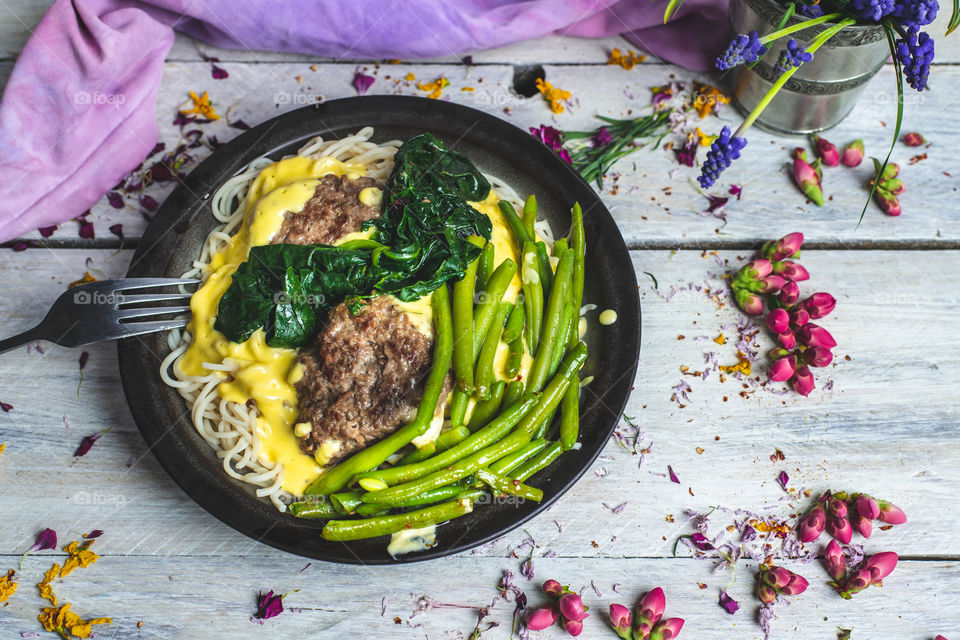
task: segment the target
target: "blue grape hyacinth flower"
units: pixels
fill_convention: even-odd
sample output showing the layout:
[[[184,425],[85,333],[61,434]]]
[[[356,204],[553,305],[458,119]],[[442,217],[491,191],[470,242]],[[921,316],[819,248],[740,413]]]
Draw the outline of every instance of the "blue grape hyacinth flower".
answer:
[[[895,8],[895,4],[894,0],[851,0],[847,6],[855,16],[868,21],[879,21],[884,17],[893,13]]]
[[[897,39],[896,46],[897,57],[902,64],[903,72],[909,85],[918,91],[922,91],[926,88],[931,64],[934,57],[934,41],[926,32],[919,32],[914,27],[907,30],[906,39]]]
[[[727,70],[744,63],[752,64],[766,53],[767,47],[761,43],[757,31],[752,31],[748,34],[738,34],[731,42],[723,54],[716,59],[715,65],[718,70]]]
[[[812,61],[813,55],[805,50],[795,39],[790,39],[787,44],[787,49],[781,50],[779,58],[774,68],[780,75],[790,69]]]
[[[922,26],[932,23],[936,17],[939,9],[939,5],[937,0],[897,0],[892,14],[903,27],[917,29]]]
[[[712,144],[702,168],[702,174],[697,178],[700,185],[705,189],[711,187],[716,181],[721,173],[730,166],[732,162],[740,157],[740,152],[747,144],[746,138],[733,136],[728,126],[724,126],[720,134]]]

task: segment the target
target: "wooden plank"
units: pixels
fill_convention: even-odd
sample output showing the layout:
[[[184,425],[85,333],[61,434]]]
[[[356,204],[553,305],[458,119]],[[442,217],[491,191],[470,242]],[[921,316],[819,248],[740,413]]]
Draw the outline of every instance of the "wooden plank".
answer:
[[[811,240],[849,247],[865,242],[926,243],[953,247],[960,239],[960,228],[953,214],[960,173],[960,157],[951,153],[953,134],[949,120],[928,115],[949,110],[954,101],[950,88],[960,76],[960,67],[942,66],[935,70],[935,83],[946,90],[909,94],[904,131],[920,130],[931,144],[920,150],[897,143],[893,159],[902,164],[907,191],[902,197],[904,215],[891,219],[872,204],[859,228],[857,222],[868,193],[867,182],[872,172],[869,159],[856,169],[826,168],[824,179],[827,204],[820,208],[807,203],[790,178],[790,148],[807,143],[803,138],[777,138],[754,127],[749,133],[750,143],[741,159],[723,177],[714,192],[724,195],[730,183],[743,186],[743,200],[732,199],[723,210],[728,223],[703,213],[709,203],[695,188],[696,169],[679,165],[670,150],[640,150],[615,167],[616,185],[609,179],[602,195],[631,247],[711,246],[715,243],[754,242],[765,237],[773,219],[803,229]],[[579,66],[547,66],[547,77],[558,86],[571,91],[578,105],[555,117],[540,97],[523,98],[512,92],[512,66],[492,65],[467,70],[461,65],[428,67],[402,64],[364,67],[378,78],[369,93],[426,94],[404,78],[411,71],[421,81],[432,81],[442,74],[451,81],[442,98],[494,113],[523,128],[545,123],[567,129],[594,128],[594,113],[624,118],[637,113],[649,102],[649,87],[667,82],[676,69],[649,65],[629,71],[605,65],[585,74]],[[171,121],[190,90],[209,91],[216,109],[226,117],[202,128],[223,142],[241,133],[225,123],[239,118],[252,125],[313,102],[356,95],[351,83],[356,67],[343,65],[266,64],[223,65],[231,74],[228,80],[212,81],[208,63],[168,62],[157,106],[162,140],[170,150],[180,141],[180,131]],[[894,84],[891,69],[885,69],[870,83],[852,115],[828,135],[838,146],[858,137],[864,139],[868,155],[883,157],[889,145],[894,115]],[[106,229],[121,222],[128,238],[136,238],[146,226],[137,205],[117,211],[104,199],[92,209],[98,238],[118,242]],[[729,106],[719,116],[689,123],[716,134],[724,123],[735,127],[740,118]],[[76,223],[66,223],[53,240],[76,241]],[[160,202],[174,188],[172,183],[151,186],[147,192]],[[922,152],[927,158],[911,166],[909,159]],[[194,153],[198,161],[210,152],[204,146]],[[460,91],[465,86],[475,87],[473,92]]]
[[[110,615],[114,624],[99,628],[101,637],[134,637],[148,639],[212,637],[259,638],[266,634],[289,637],[468,638],[477,621],[477,609],[491,604],[499,595],[496,587],[505,570],[517,571],[517,560],[463,555],[410,567],[357,567],[315,563],[304,570],[305,560],[275,552],[263,558],[239,554],[200,563],[193,557],[160,555],[148,550],[134,556],[107,554],[96,563],[54,584],[57,595],[72,602],[72,610],[85,616]],[[711,574],[711,563],[688,559],[608,558],[537,558],[535,582],[516,577],[532,608],[548,604],[539,582],[550,577],[583,592],[584,604],[590,608],[582,638],[613,637],[607,626],[607,610],[612,601],[633,606],[646,591],[660,585],[666,593],[666,616],[684,618],[684,634],[690,638],[760,640],[764,636],[756,622],[758,604],[753,595],[755,563],[745,562],[739,567],[736,584],[728,590],[742,607],[733,617],[717,605],[717,594],[732,580],[730,573]],[[960,580],[960,563],[902,561],[881,588],[872,587],[846,602],[826,585],[827,576],[820,564],[791,566],[810,580],[808,591],[773,609],[779,618],[772,623],[773,637],[791,639],[836,638],[838,627],[853,629],[852,638],[925,640],[960,627],[954,592],[942,587]],[[21,588],[0,611],[0,624],[17,636],[40,630],[36,617],[42,605],[33,585],[54,559],[47,553],[25,561]],[[251,623],[258,591],[283,593],[285,612],[261,625]],[[499,623],[484,638],[509,638],[514,604],[499,599],[481,628],[492,622]],[[422,596],[437,604],[413,617]],[[531,635],[535,638],[561,637],[559,628]],[[109,532],[96,546],[106,548],[114,536]],[[9,555],[4,566],[15,566],[17,558]],[[590,588],[591,579],[602,595]]]
[[[722,272],[713,255],[695,252],[632,251],[644,301],[643,347],[636,387],[627,410],[644,432],[643,444],[652,448],[643,461],[614,442],[570,493],[548,512],[524,527],[541,543],[548,541],[559,555],[583,557],[669,557],[676,536],[691,532],[685,510],[707,511],[713,506],[750,509],[766,517],[785,518],[810,503],[800,492],[839,489],[867,492],[904,507],[911,522],[878,534],[867,544],[872,550],[892,549],[909,556],[960,558],[960,545],[954,537],[927,534],[960,529],[960,511],[946,509],[960,489],[960,450],[954,434],[960,420],[954,382],[960,375],[960,354],[942,328],[956,326],[960,310],[952,290],[956,252],[808,251],[802,260],[814,277],[803,291],[828,290],[840,300],[836,312],[821,322],[839,341],[836,364],[817,372],[818,388],[808,399],[749,386],[744,399],[740,380],[712,375],[705,380],[680,373],[681,364],[701,371],[705,352],[715,352],[719,364],[736,364],[735,311],[718,307],[705,292],[679,291],[667,302],[671,289],[693,283],[723,290],[724,282],[707,274]],[[0,400],[13,404],[15,410],[0,415],[0,441],[8,444],[0,463],[6,498],[0,504],[0,553],[21,553],[38,529],[111,529],[110,553],[156,553],[216,556],[274,554],[219,523],[186,498],[151,457],[130,418],[120,391],[113,344],[93,346],[79,395],[78,351],[52,347],[42,355],[22,348],[0,357]],[[123,274],[129,251],[29,250],[0,261],[0,278],[9,285],[1,307],[9,333],[29,327],[65,285],[88,269],[104,278]],[[84,459],[71,457],[83,436],[111,428]],[[518,531],[478,553],[503,556],[526,535]],[[690,384],[689,400],[672,401],[672,388],[684,379]],[[790,498],[775,481],[781,469],[789,473]],[[717,531],[733,522],[728,515],[712,519]],[[673,484],[664,476],[671,464],[682,484]],[[723,331],[730,340],[725,346],[709,341]],[[763,335],[757,345],[762,353],[773,344]],[[769,461],[776,448],[784,452],[786,461]],[[760,363],[753,374],[765,380],[765,365]],[[738,260],[734,252],[721,252],[720,260]],[[627,502],[620,515],[609,508]],[[644,271],[657,277],[658,290]],[[830,378],[834,389],[822,391]]]

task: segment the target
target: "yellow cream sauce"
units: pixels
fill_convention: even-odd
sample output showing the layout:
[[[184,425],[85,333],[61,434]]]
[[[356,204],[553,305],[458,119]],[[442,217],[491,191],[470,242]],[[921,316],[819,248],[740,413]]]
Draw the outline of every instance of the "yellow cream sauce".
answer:
[[[342,163],[332,158],[312,159],[298,156],[279,161],[263,169],[249,189],[243,223],[226,247],[212,256],[206,282],[191,298],[192,319],[188,327],[193,341],[177,365],[182,374],[204,377],[212,372],[204,364],[229,364],[237,368],[231,373],[217,373],[225,378],[218,389],[223,399],[241,404],[253,400],[258,410],[257,433],[261,461],[268,464],[281,463],[284,467],[282,489],[300,496],[304,489],[322,473],[322,467],[312,456],[302,453],[293,426],[299,411],[294,385],[304,374],[295,349],[268,347],[263,330],[258,330],[246,342],[239,344],[230,341],[213,327],[220,298],[230,286],[233,272],[247,259],[251,247],[267,244],[280,228],[287,212],[300,212],[314,192],[321,176],[329,174],[354,178],[365,174],[365,166]],[[485,201],[469,203],[492,220],[496,265],[509,257],[519,265],[520,259],[511,234],[497,206],[498,198],[492,191]],[[412,302],[393,301],[423,334],[433,336],[430,295]],[[495,372],[503,380],[509,348],[502,343],[495,356]],[[434,440],[442,428],[442,416],[438,416],[428,433],[414,441],[419,446]],[[503,299],[511,303],[518,300],[522,285],[518,272]],[[383,194],[377,189],[365,189],[358,195],[365,204],[378,205]],[[529,373],[534,358],[525,352],[520,374],[524,379]],[[345,235],[337,243],[373,235],[370,231]]]

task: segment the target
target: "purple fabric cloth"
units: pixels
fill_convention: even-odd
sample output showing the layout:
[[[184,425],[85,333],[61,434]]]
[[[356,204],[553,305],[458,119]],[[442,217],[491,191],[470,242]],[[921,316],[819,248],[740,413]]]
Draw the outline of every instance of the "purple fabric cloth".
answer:
[[[287,0],[278,3],[253,0],[57,0],[37,27],[18,60],[0,103],[0,242],[44,226],[59,223],[83,213],[141,162],[157,141],[158,129],[154,107],[165,57],[171,47],[175,29],[209,43],[226,48],[294,52],[342,58],[421,58],[467,53],[549,34],[595,37],[623,34],[633,43],[663,59],[692,69],[706,69],[724,44],[726,0],[686,0],[677,18],[662,26],[663,0],[359,0],[349,3],[333,0]]]

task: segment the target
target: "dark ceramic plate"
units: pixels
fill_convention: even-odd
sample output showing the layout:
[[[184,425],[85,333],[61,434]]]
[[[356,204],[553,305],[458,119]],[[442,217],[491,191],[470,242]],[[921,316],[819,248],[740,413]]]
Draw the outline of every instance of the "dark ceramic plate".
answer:
[[[165,335],[152,335],[119,342],[119,363],[125,392],[136,424],[159,462],[188,495],[214,516],[251,538],[292,553],[332,562],[377,564],[418,561],[458,553],[500,537],[546,509],[579,479],[605,447],[626,403],[634,379],[640,346],[640,305],[634,269],[627,248],[611,216],[591,187],[555,154],[523,130],[486,113],[444,101],[413,97],[371,96],[332,101],[287,113],[249,130],[213,153],[167,198],[146,231],[129,269],[128,277],[177,276],[187,270],[216,221],[209,210],[208,199],[221,184],[261,154],[277,158],[291,153],[313,136],[341,137],[368,125],[375,127],[375,140],[405,139],[428,130],[474,161],[480,169],[506,179],[521,194],[535,193],[553,229],[561,234],[569,228],[569,208],[579,200],[585,213],[587,252],[585,302],[618,312],[618,322],[604,328],[594,322],[586,338],[591,351],[584,375],[596,376],[583,393],[580,449],[565,454],[529,482],[545,491],[542,503],[476,505],[474,513],[438,527],[436,548],[394,559],[386,553],[387,537],[349,543],[329,542],[319,537],[323,522],[297,519],[277,511],[270,503],[256,497],[251,486],[234,480],[224,473],[211,447],[194,431],[184,399],[161,381],[158,371],[161,360],[169,351]]]

